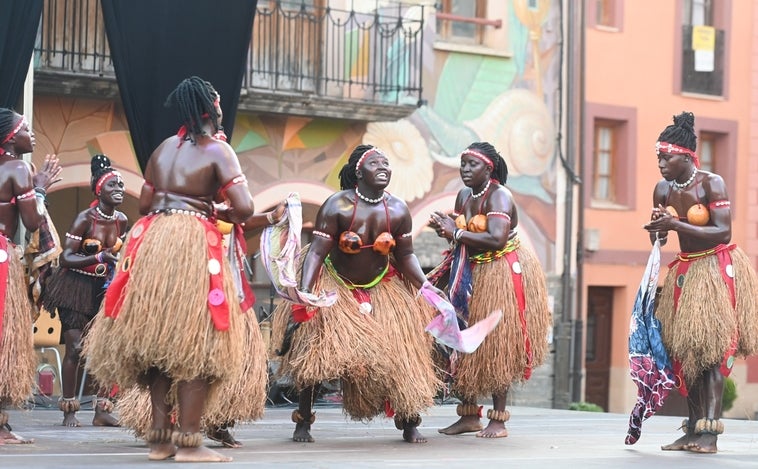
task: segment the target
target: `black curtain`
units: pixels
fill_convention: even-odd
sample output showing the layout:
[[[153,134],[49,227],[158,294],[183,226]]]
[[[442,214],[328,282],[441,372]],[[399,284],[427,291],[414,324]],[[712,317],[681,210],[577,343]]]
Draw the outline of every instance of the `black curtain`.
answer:
[[[18,104],[27,74],[40,21],[43,4],[43,0],[29,0],[25,1],[4,1],[0,10],[0,107],[13,108]]]
[[[222,2],[210,0],[101,0],[106,30],[119,88],[135,152],[143,171],[153,150],[166,138],[178,130],[179,120],[175,110],[163,106],[168,95],[182,79],[195,75],[211,82],[220,94],[224,129],[231,138],[251,36],[257,0],[227,0]]]

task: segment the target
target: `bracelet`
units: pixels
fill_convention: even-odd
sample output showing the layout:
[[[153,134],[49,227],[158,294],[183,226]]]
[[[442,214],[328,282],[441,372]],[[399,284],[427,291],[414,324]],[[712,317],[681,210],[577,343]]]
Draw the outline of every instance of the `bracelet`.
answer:
[[[99,251],[95,256],[97,262],[99,263],[103,263],[103,257],[104,251]]]
[[[269,224],[274,225],[275,223],[274,219],[273,218],[273,212],[269,212],[266,214],[266,218]]]
[[[463,234],[464,230],[459,228],[456,228],[453,233],[453,238],[455,242],[459,241]]]
[[[46,196],[46,190],[42,187],[34,187],[34,191],[43,196]]]

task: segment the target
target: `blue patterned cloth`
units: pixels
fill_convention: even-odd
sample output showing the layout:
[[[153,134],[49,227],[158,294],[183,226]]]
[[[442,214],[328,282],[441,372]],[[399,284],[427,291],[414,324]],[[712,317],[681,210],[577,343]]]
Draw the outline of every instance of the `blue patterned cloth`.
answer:
[[[626,445],[636,444],[641,434],[642,422],[652,416],[663,404],[665,399],[675,383],[672,364],[661,338],[660,323],[654,315],[655,299],[660,268],[660,243],[657,239],[651,252],[635,301],[631,318],[629,338],[629,353],[630,373],[638,389],[637,401],[630,416],[628,433],[625,440]]]

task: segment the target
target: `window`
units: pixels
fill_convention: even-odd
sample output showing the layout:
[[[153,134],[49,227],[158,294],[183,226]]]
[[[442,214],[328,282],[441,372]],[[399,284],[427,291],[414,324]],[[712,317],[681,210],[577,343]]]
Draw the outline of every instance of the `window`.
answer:
[[[606,121],[597,121],[595,127],[594,154],[593,199],[600,201],[615,202],[613,178],[614,178],[614,161],[617,157],[617,150],[614,149],[614,124]]]
[[[721,176],[725,182],[733,210],[738,202],[735,192],[736,190],[737,130],[738,126],[737,121],[711,118],[705,115],[696,117],[696,126],[699,131],[698,135],[697,152],[701,165],[701,169],[713,172]]]
[[[621,31],[623,22],[623,0],[590,0],[587,11],[587,15],[589,26],[604,30],[615,31]]]
[[[636,174],[636,108],[616,106],[603,104],[587,103],[586,108],[584,141],[586,142],[583,168],[584,192],[587,208],[606,209],[633,209],[635,204]],[[654,157],[654,153],[651,149],[650,158]]]
[[[438,16],[437,21],[437,32],[439,39],[444,41],[471,44],[483,44],[484,25],[466,21],[466,19],[479,19],[486,20],[486,0],[443,0],[440,4],[440,11],[443,15]],[[450,18],[456,17],[463,19],[463,21]]]
[[[699,137],[698,150],[700,165],[702,170],[711,172],[715,172],[715,167],[714,162],[715,158],[714,155],[717,135],[709,132],[702,132]]]
[[[675,73],[675,89],[685,92],[714,96],[726,96],[725,90],[728,59],[725,45],[727,39],[725,29],[728,24],[731,4],[729,0],[686,0],[677,6],[680,19],[681,34],[677,39],[680,43],[675,61],[679,73]]]

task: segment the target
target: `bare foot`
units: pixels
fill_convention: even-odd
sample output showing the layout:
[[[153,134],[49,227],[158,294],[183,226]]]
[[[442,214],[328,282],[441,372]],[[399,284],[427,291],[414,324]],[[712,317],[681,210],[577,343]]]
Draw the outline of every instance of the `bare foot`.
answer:
[[[699,435],[690,442],[690,443],[685,449],[691,452],[712,454],[717,452],[717,435],[704,433],[704,434]]]
[[[303,422],[296,423],[296,427],[293,436],[293,441],[298,442],[308,442],[310,443],[315,441],[310,433],[311,424],[305,421],[301,421]]]
[[[476,437],[487,438],[501,438],[509,436],[507,430],[505,427],[504,422],[494,420],[490,420],[486,428],[476,433]]]
[[[34,439],[28,439],[21,436],[13,432],[8,425],[4,425],[6,426],[0,427],[0,445],[7,444],[30,444],[34,443]]]
[[[408,426],[403,429],[403,438],[405,442],[412,443],[426,443],[427,439],[419,433],[417,426]]]
[[[175,455],[175,461],[180,462],[229,462],[233,460],[231,457],[227,457],[207,447],[201,446],[199,447],[183,447],[178,449]]]
[[[110,413],[105,411],[98,407],[97,407],[95,411],[95,415],[92,422],[93,426],[100,426],[119,427],[120,425],[117,419]]]
[[[149,445],[150,447],[150,451],[148,456],[149,460],[164,460],[168,459],[176,454],[177,450],[176,446],[171,443],[153,443]]]
[[[470,432],[477,432],[483,429],[479,417],[474,415],[469,415],[467,416],[463,416],[455,423],[445,428],[439,429],[437,432],[448,435],[453,435]]]
[[[75,412],[64,412],[64,420],[63,418],[62,426],[69,427],[80,427],[81,425],[75,415]]]
[[[690,443],[691,443],[692,435],[684,435],[672,443],[667,445],[661,446],[661,449],[665,451],[682,451],[687,450]]]
[[[235,439],[231,434],[228,429],[228,427],[213,426],[206,429],[206,436],[210,439],[217,442],[221,443],[224,447],[231,448],[238,448],[242,447],[242,443]]]

